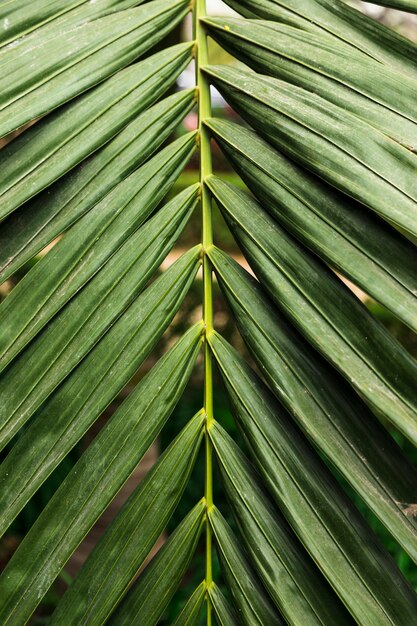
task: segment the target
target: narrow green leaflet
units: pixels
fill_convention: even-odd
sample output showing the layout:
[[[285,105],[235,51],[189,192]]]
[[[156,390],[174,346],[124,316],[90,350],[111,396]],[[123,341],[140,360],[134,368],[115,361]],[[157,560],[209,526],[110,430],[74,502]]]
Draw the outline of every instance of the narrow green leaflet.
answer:
[[[301,541],[359,623],[392,624],[396,618],[407,624],[417,612],[417,597],[395,564],[327,468],[266,387],[237,353],[220,336],[214,335],[211,341],[225,380],[235,415],[251,451],[251,455],[276,502]],[[397,591],[395,598],[390,596],[393,588]],[[413,540],[417,544],[417,528]]]
[[[207,123],[214,137],[236,170],[264,207],[271,215],[304,244],[348,278],[382,303],[413,329],[417,332],[417,276],[414,269],[417,265],[417,249],[404,237],[373,214],[364,210],[363,206],[349,199],[272,148],[254,132],[239,125],[223,120],[210,119]]]
[[[111,418],[65,479],[14,554],[0,578],[0,596],[2,600],[0,611],[0,623],[21,624],[27,621],[71,554],[127,479],[168,418],[184,389],[193,368],[201,343],[201,323],[188,331],[145,377]]]
[[[178,588],[195,552],[202,530],[205,512],[205,503],[203,499],[195,506],[176,529],[130,589],[121,603],[116,609],[108,622],[109,626],[130,626],[141,621],[148,626],[156,626],[173,596]],[[185,458],[188,463],[193,462],[183,440],[177,440],[176,448],[181,445],[181,457],[175,460],[179,465],[183,465],[182,455],[185,447]],[[165,473],[165,480],[171,481],[171,474]],[[165,510],[162,518],[165,519]],[[200,439],[202,433],[198,432]]]
[[[264,77],[248,71],[218,66],[210,66],[206,70],[211,81],[239,114],[260,132],[266,140],[337,188],[366,205],[382,217],[411,233],[417,235],[417,155],[402,146],[350,113],[307,90],[270,77]]]
[[[2,72],[0,79],[0,136],[4,136],[34,119],[41,116],[105,79],[133,61],[159,41],[188,13],[188,0],[155,0],[137,8],[133,8],[77,25],[67,30],[64,22],[62,30],[49,37],[43,37],[42,31],[28,38],[26,45],[11,47],[1,56]],[[28,63],[31,69],[28,73]]]
[[[326,34],[344,44],[360,51],[387,65],[391,65],[402,72],[407,73],[417,79],[417,45],[379,22],[368,17],[340,0],[225,0],[228,4],[242,14],[249,17],[259,17],[297,27],[302,31],[315,32],[324,35]]]
[[[417,115],[415,104],[417,86],[416,81],[405,76],[399,76],[398,71],[382,65],[363,55],[329,41],[327,37],[301,31],[294,27],[255,20],[228,18],[212,18],[204,20],[210,33],[226,50],[257,71],[305,88],[338,106],[349,111],[403,145],[417,152]]]
[[[213,582],[208,589],[209,600],[214,610],[218,626],[237,626],[240,624],[234,611],[227,601],[219,587]]]
[[[201,611],[205,600],[206,592],[206,586],[204,580],[195,590],[178,616],[172,626],[197,626],[200,622]]]
[[[376,0],[376,2],[373,1],[373,4],[381,5],[412,13],[417,13],[417,0]],[[369,0],[364,0],[367,1]]]
[[[227,221],[240,246],[264,286],[278,307],[283,311],[314,347],[328,359],[364,397],[368,403],[384,415],[412,441],[417,444],[417,363],[383,325],[372,317],[366,308],[326,265],[300,245],[289,235],[246,193],[212,176],[207,183],[221,206]]]
[[[21,36],[32,30],[37,28],[43,24],[55,19],[60,15],[64,14],[83,4],[86,4],[86,0],[55,0],[53,3],[49,0],[39,0],[35,3],[29,3],[25,0],[16,0],[13,2],[3,2],[0,8],[0,21],[3,27],[0,32],[0,44],[3,45],[9,41]]]
[[[195,133],[190,133],[172,143],[118,185],[99,203],[73,226],[49,253],[39,261],[10,294],[0,306],[0,323],[2,330],[0,341],[0,372],[5,367],[79,289],[103,266],[126,240],[149,216],[170,189],[195,150]]]
[[[101,0],[93,2],[85,0],[53,0],[38,0],[34,3],[29,3],[25,0],[12,0],[13,6],[13,12],[10,7],[10,3],[3,2],[0,8],[0,20],[8,19],[7,28],[0,35],[0,45],[5,46],[9,41],[13,41],[13,47],[20,45],[26,45],[28,35],[36,36],[40,34],[32,32],[41,27],[42,38],[50,37],[53,32],[57,30],[62,33],[62,29],[64,25],[68,28],[80,23],[89,21],[141,4],[144,0]],[[8,48],[6,46],[0,53],[0,59],[2,54],[7,53]]]
[[[53,615],[51,624],[64,626],[86,624],[93,626],[105,623],[118,601],[122,597],[171,517],[189,479],[200,445],[203,434],[204,416],[201,411],[189,422],[126,502],[97,544],[63,598]],[[139,594],[136,585],[132,588],[124,610],[118,611],[114,623],[119,625],[141,623],[151,626],[158,622],[158,615],[165,606],[157,603],[158,596],[154,595],[151,602],[147,603],[147,595],[154,589],[158,594],[163,592],[162,581],[154,580],[153,575],[158,577],[158,571],[151,567],[151,574],[145,572],[144,588],[139,581]],[[172,596],[192,553],[182,554],[182,561],[171,562],[170,581],[165,581]],[[200,504],[194,524],[187,532],[194,532],[194,541],[190,548],[197,543],[201,528],[204,505]]]
[[[270,302],[258,283],[234,261],[213,247],[210,253],[218,278],[236,319],[241,333],[275,394],[295,419],[308,438],[327,456],[380,519],[409,554],[417,563],[416,536],[417,523],[414,504],[417,498],[417,471],[360,398],[334,369],[307,343]],[[222,346],[218,340],[216,344],[218,351]]]
[[[194,104],[194,90],[184,90],[165,99],[140,115],[137,119],[132,122],[116,137],[89,159],[81,164],[69,174],[41,193],[14,212],[2,223],[0,234],[0,282],[5,280],[27,261],[87,212],[119,183],[147,160],[147,159],[170,135]]]
[[[143,61],[131,66],[36,124],[0,151],[0,166],[2,173],[0,186],[1,218],[5,217],[33,196],[67,172],[114,136],[139,114],[156,101],[173,83],[191,59],[191,44],[181,44],[158,53]],[[32,211],[30,205],[21,209]],[[88,170],[81,178],[88,177]],[[66,197],[60,194],[58,201]],[[43,202],[41,197],[34,202]]]
[[[154,347],[178,310],[194,278],[199,265],[199,247],[187,252],[142,294],[115,323],[103,338],[56,391],[41,407],[28,427],[20,436],[6,458],[0,466],[0,536],[4,532],[25,504],[125,385]],[[4,435],[6,442],[27,417],[23,409],[16,417],[14,422],[6,426]]]
[[[51,321],[44,330],[35,337],[19,359],[14,362],[11,368],[5,375],[5,385],[9,379],[21,380],[21,384],[15,386],[13,395],[22,401],[28,388],[32,391],[36,383],[49,376],[49,388],[53,388],[82,358],[140,292],[175,243],[188,221],[198,201],[199,186],[195,184],[174,198],[152,218],[126,240],[108,261]],[[30,377],[20,377],[19,372],[31,371]],[[59,379],[53,378],[59,369]]]
[[[56,316],[49,323],[5,373],[0,382],[0,388],[5,397],[4,414],[6,419],[13,420],[13,415],[18,414],[20,421],[29,415],[74,368],[140,293],[181,234],[198,201],[198,186],[194,185],[175,198],[124,243],[110,259]],[[196,258],[196,249],[191,257]]]
[[[222,572],[226,579],[233,596],[240,622],[247,626],[284,625],[284,622],[277,612],[276,608],[271,603],[267,594],[258,579],[232,530],[218,509],[214,507],[209,512],[209,519],[212,526],[222,566]]]
[[[299,624],[351,624],[351,621],[342,605],[299,542],[286,521],[272,504],[264,489],[257,473],[235,443],[219,424],[215,424],[209,431],[219,463],[225,488],[245,544],[255,567],[271,597],[288,623],[295,626]]]

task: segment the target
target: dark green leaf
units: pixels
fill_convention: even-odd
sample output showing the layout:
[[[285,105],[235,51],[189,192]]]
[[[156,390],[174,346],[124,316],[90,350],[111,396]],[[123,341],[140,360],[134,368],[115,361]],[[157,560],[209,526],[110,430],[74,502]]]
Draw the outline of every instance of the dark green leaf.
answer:
[[[299,240],[347,277],[390,309],[417,332],[417,277],[414,269],[417,265],[417,249],[406,239],[376,216],[365,211],[363,206],[352,201],[301,168],[271,147],[251,130],[223,120],[210,119],[208,125],[216,140],[245,182],[258,198],[264,208]]]
[[[44,37],[42,31],[35,33],[19,46],[3,48],[0,54],[2,69],[0,80],[0,136],[4,136],[34,119],[41,116],[105,79],[133,61],[159,41],[185,16],[189,9],[188,0],[155,0],[137,8],[133,8],[97,19],[68,27],[65,21],[61,30],[53,32],[50,37]]]
[[[373,4],[375,4],[393,8],[399,10],[413,13],[417,13],[417,4],[416,0],[373,0]],[[370,0],[364,0],[367,2]]]
[[[0,153],[0,166],[2,173],[0,188],[0,219],[5,217],[26,201],[67,172],[114,136],[138,115],[157,100],[172,84],[191,59],[191,44],[180,44],[156,54],[147,59],[120,72],[98,87],[39,122],[5,147]],[[38,202],[55,202],[69,201],[67,186],[57,198],[55,189],[50,200],[47,191],[41,198],[34,200],[36,208]],[[79,174],[82,182],[98,173],[90,163],[85,173]],[[77,209],[71,206],[72,215],[64,227],[84,212],[85,208]],[[27,205],[20,210],[32,210],[32,205]],[[111,147],[104,151],[105,158],[110,153]],[[99,178],[96,183],[104,185]],[[119,146],[119,139],[114,143]]]
[[[391,65],[401,71],[417,78],[417,48],[415,44],[382,24],[372,19],[340,0],[225,0],[228,4],[244,15],[251,17],[260,17],[297,27],[302,31],[314,32],[334,38],[352,49],[360,51],[384,64]]]
[[[417,443],[417,363],[393,336],[380,323],[372,317],[366,308],[327,266],[301,246],[276,223],[249,195],[212,176],[207,183],[221,205],[226,219],[251,265],[276,304],[316,349],[320,351],[347,379],[364,397],[368,403],[384,415],[413,442]]]
[[[174,622],[173,626],[197,626],[200,622],[201,611],[206,594],[206,588],[205,581],[198,586],[189,599],[183,609]]]
[[[28,4],[26,0],[14,1],[10,7],[11,2],[3,2],[3,6],[0,6],[0,21],[3,27],[0,36],[0,43],[3,45],[14,38],[21,36],[45,23],[49,22],[81,5],[86,4],[86,0],[55,0],[53,3],[49,0],[37,0],[37,2]]]
[[[252,125],[271,143],[334,186],[367,206],[385,219],[417,236],[417,155],[398,144],[352,114],[309,91],[273,78],[257,75],[252,72],[218,66],[206,69],[211,80],[237,112]]]
[[[303,544],[347,606],[358,623],[392,624],[397,619],[407,624],[417,612],[417,597],[395,564],[327,468],[266,387],[237,353],[219,335],[212,335],[210,340],[219,363],[232,403],[235,415],[251,451],[253,459],[277,504]],[[417,546],[417,528],[410,540]],[[390,596],[393,588],[397,589],[395,597]]]
[[[115,138],[89,160],[84,162],[68,175],[11,214],[1,225],[0,236],[0,282],[5,280],[27,261],[87,212],[119,183],[145,161],[168,137],[194,104],[194,90],[186,90],[167,98],[142,114],[130,124]]]
[[[43,37],[50,36],[51,32],[62,29],[64,23],[67,27],[96,19],[103,16],[141,4],[144,0],[102,0],[94,2],[83,0],[41,0],[28,4],[27,0],[12,0],[14,10],[11,10],[10,2],[5,6],[0,8],[0,21],[7,19],[7,28],[0,35],[0,46],[14,39],[12,46],[25,45],[27,40],[24,36],[41,27]],[[34,36],[39,34],[34,32]]]
[[[158,623],[175,592],[179,586],[194,554],[201,534],[206,506],[203,498],[190,512],[179,525],[128,592],[126,596],[112,615],[108,624],[115,626],[130,626],[141,621],[148,626],[154,626]],[[188,462],[195,461],[187,455]],[[183,459],[179,458],[176,463],[182,463]],[[184,449],[184,442],[180,444]],[[165,479],[170,480],[170,475]]]
[[[211,34],[226,50],[257,71],[305,88],[362,119],[408,148],[417,151],[417,115],[415,104],[417,86],[415,80],[399,74],[397,70],[382,65],[363,55],[332,42],[327,37],[301,31],[294,27],[255,20],[228,18],[211,18],[205,21]]]
[[[188,331],[146,376],[108,422],[59,487],[10,560],[0,579],[0,595],[2,602],[0,609],[0,622],[21,624],[26,622],[74,550],[127,479],[168,418],[181,395],[190,375],[200,348],[202,325],[198,324]]]
[[[414,504],[417,500],[417,471],[362,401],[328,363],[320,357],[272,305],[258,283],[231,259],[216,249],[212,249],[210,253],[219,280],[238,323],[240,331],[276,395],[294,417],[301,428],[313,443],[327,456],[414,559],[417,563],[416,522],[413,518]]]
[[[162,457],[128,499],[95,547],[60,603],[51,620],[51,624],[64,626],[84,624],[100,626],[105,622],[118,601],[123,595],[153,546],[165,527],[178,503],[190,476],[203,435],[204,414],[200,411],[188,424],[172,443]],[[141,623],[151,626],[156,624],[167,600],[163,599],[163,604],[157,604],[158,596],[154,595],[151,602],[147,602],[147,596],[152,590],[163,593],[162,581],[157,581],[161,573],[151,567],[151,573],[145,574],[144,588],[140,581],[138,587],[133,587],[123,610],[116,612],[115,623],[119,625]],[[191,554],[187,552],[182,556],[183,563],[179,559],[171,565],[168,592],[172,595],[183,574]],[[201,530],[204,503],[200,503],[198,510],[194,514],[193,526],[187,528],[188,533],[194,531],[193,543],[189,548],[196,544]]]
[[[24,505],[111,401],[129,380],[156,344],[178,310],[195,276],[199,263],[199,246],[189,251],[180,258],[133,303],[81,363],[38,411],[27,429],[20,436],[0,467],[0,536]]]
[[[297,539],[290,527],[270,501],[263,488],[259,477],[238,447],[222,427],[216,423],[209,431],[220,465],[224,485],[250,557],[271,597],[288,623],[293,625],[304,624],[352,624],[345,610]]]
[[[240,622],[238,621],[235,613],[228,603],[220,589],[214,582],[208,589],[209,599],[214,610],[217,622],[219,626],[238,626]]]
[[[243,551],[232,531],[218,509],[215,507],[210,509],[209,516],[218,548],[219,555],[222,565],[222,572],[226,577],[228,588],[232,592],[240,622],[247,626],[284,625],[284,622],[271,603],[267,594],[253,571],[248,558]]]
[[[23,348],[88,280],[107,263],[112,256],[136,229],[146,220],[174,183],[195,150],[195,134],[191,133],[175,141],[120,183],[100,202],[71,228],[52,250],[36,264],[0,306],[0,321],[2,328],[2,335],[0,339],[0,370],[4,369]]]

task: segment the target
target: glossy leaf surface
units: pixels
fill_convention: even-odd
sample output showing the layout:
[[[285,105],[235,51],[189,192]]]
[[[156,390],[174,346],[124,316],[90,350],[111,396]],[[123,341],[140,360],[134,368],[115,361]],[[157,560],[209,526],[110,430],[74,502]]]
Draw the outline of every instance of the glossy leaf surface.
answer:
[[[315,348],[321,352],[373,406],[389,419],[413,442],[417,444],[417,364],[405,349],[373,318],[362,304],[342,282],[320,261],[299,246],[249,195],[218,179],[212,178],[208,184],[222,206],[230,227],[243,249],[250,263],[274,301]]]
[[[221,285],[238,323],[240,331],[276,396],[288,410],[308,437],[332,462],[373,510],[416,561],[416,523],[412,504],[416,498],[417,473],[415,469],[363,402],[340,376],[309,345],[272,304],[258,283],[233,261],[214,248],[210,253]]]
[[[128,499],[86,561],[52,617],[52,624],[102,624],[107,618],[118,601],[126,591],[131,581],[169,520],[176,507],[190,476],[202,438],[203,415],[200,413],[191,420]],[[157,620],[152,612],[152,605],[141,606],[141,596],[137,597],[131,592],[124,611],[120,612],[116,623],[132,624],[139,619],[148,624],[156,624]],[[201,528],[202,508],[200,504],[198,515],[194,521],[197,525],[197,531]],[[177,585],[185,567],[177,563]],[[158,611],[163,609],[164,604],[160,602],[156,604]],[[77,599],[77,607],[74,611],[74,599]],[[175,585],[176,580],[172,576],[171,584]],[[194,538],[194,545],[198,537],[198,531]],[[157,602],[155,596],[152,601]]]
[[[0,531],[5,530],[26,502],[127,383],[155,345],[179,308],[192,283],[199,264],[198,260],[199,248],[188,252],[139,297],[131,305],[74,371],[34,415],[34,419],[20,437],[0,467],[1,497]]]
[[[257,197],[262,206],[286,229],[319,256],[390,309],[413,329],[417,331],[417,277],[413,268],[417,266],[417,250],[411,243],[383,221],[364,210],[363,206],[349,199],[307,172],[270,146],[252,131],[236,124],[221,120],[211,119],[207,123],[213,135],[239,174]]]
[[[189,377],[200,346],[201,326],[199,325],[190,330],[158,363],[112,417],[60,486],[19,547],[0,578],[1,602],[1,621],[23,622],[27,620],[73,551],[126,480],[159,432],[179,398]]]

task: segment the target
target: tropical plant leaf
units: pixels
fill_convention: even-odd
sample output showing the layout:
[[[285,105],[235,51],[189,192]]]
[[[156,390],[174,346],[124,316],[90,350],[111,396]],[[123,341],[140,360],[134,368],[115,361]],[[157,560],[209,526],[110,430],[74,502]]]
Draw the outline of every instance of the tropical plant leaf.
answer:
[[[308,551],[341,597],[359,624],[366,619],[391,621],[395,615],[406,623],[417,608],[417,598],[388,554],[384,552],[380,543],[320,459],[308,444],[266,388],[239,356],[219,337],[213,337],[213,342],[238,422],[247,441],[259,470],[275,501]],[[393,606],[389,599],[390,591],[394,586],[398,592]],[[417,528],[413,532],[416,545]]]
[[[33,196],[67,172],[114,136],[169,88],[191,59],[191,44],[180,44],[153,56],[120,72],[98,87],[36,124],[4,148],[0,154],[0,166],[2,170],[2,179],[0,187],[0,198],[2,202],[0,217],[5,217]]]
[[[94,2],[89,2],[85,0],[56,0],[52,3],[48,0],[38,0],[35,5],[28,5],[25,0],[13,0],[13,11],[8,4],[7,9],[0,10],[0,19],[8,19],[7,27],[0,35],[0,45],[4,45],[9,41],[13,41],[13,47],[26,44],[27,40],[26,35],[42,27],[42,37],[49,37],[54,31],[62,31],[63,24],[68,27],[94,20],[101,17],[142,4],[143,0],[101,0]],[[32,34],[38,36],[38,31]]]
[[[103,624],[118,601],[126,591],[130,583],[165,527],[178,503],[190,476],[203,435],[204,416],[201,410],[187,425],[128,499],[90,555],[60,603],[52,618],[51,624]],[[158,621],[150,603],[142,607],[143,598],[135,593],[129,595],[129,601],[123,605],[126,610],[117,612],[116,624],[132,624],[139,619],[150,626]],[[179,583],[187,563],[176,562],[173,566],[175,577],[171,569],[171,586]],[[197,534],[194,529],[194,546],[199,538],[204,507],[201,503],[192,522],[197,526]],[[159,580],[158,593],[162,589]],[[160,612],[161,604],[155,608]]]
[[[53,4],[48,0],[41,0],[34,4],[29,5],[23,0],[15,1],[11,8],[10,3],[4,3],[0,8],[0,20],[3,24],[3,28],[0,37],[0,42],[2,45],[37,28],[43,24],[49,22],[81,5],[85,4],[85,0],[56,0]]]
[[[417,364],[407,351],[369,313],[365,307],[341,281],[322,263],[299,245],[247,194],[213,176],[207,183],[222,207],[229,225],[250,263],[275,303],[283,311],[314,347],[322,353],[377,410],[385,416],[413,442],[417,444]]]
[[[283,625],[285,623],[271,604],[268,596],[253,571],[248,558],[244,553],[230,527],[217,508],[213,507],[209,512],[209,518],[215,536],[219,554],[222,564],[222,571],[226,577],[228,583],[228,587],[232,592],[240,622],[245,625],[250,626],[269,624]]]
[[[407,626],[415,621],[417,597],[401,572],[413,581],[408,555],[417,562],[417,470],[407,452],[417,441],[417,362],[353,294],[356,285],[417,331],[417,183],[417,45],[339,0],[225,0],[244,17],[207,17],[206,0],[37,0],[6,0],[0,5],[0,221],[0,453],[0,534],[19,533],[0,577],[0,624],[15,626],[45,620],[54,624],[139,624],[210,625]],[[217,205],[256,278],[214,245]],[[113,518],[73,579],[67,575],[67,561],[107,515]],[[125,484],[162,431],[165,451],[133,493]],[[212,85],[250,127],[212,117]],[[231,185],[214,176],[213,138],[234,170]],[[248,350],[248,362],[228,343],[233,319]],[[211,36],[233,60],[229,67],[212,65]],[[181,90],[182,73],[194,58],[196,89]],[[181,19],[191,12],[192,38],[178,46]],[[414,0],[381,0],[381,4],[416,12]],[[187,246],[195,231],[194,210],[200,204],[201,238]],[[231,319],[226,325],[218,294],[229,304]],[[132,493],[119,509],[116,496],[122,487]],[[201,383],[201,408],[183,392],[193,393]],[[231,402],[231,413],[217,396],[219,385]],[[195,466],[204,438],[203,468]],[[188,132],[194,125],[193,104],[198,110],[197,131]],[[181,397],[172,426],[166,423]],[[69,587],[61,597],[58,576]],[[199,275],[202,308],[196,303]],[[158,536],[163,545],[153,557]],[[165,538],[168,520],[174,533]]]
[[[150,626],[157,625],[169,602],[180,584],[195,551],[200,537],[205,513],[205,502],[203,499],[195,506],[179,525],[128,592],[123,600],[111,617],[109,624],[128,626],[141,620]],[[182,450],[188,451],[182,441]],[[183,463],[183,459],[179,458],[176,463]]]
[[[290,156],[334,186],[367,206],[385,219],[417,236],[417,185],[415,175],[417,164],[417,155],[398,144],[352,114],[309,91],[276,79],[257,75],[252,72],[219,66],[210,67],[205,70],[213,83],[238,113],[260,132],[267,141]]]
[[[47,401],[41,407],[28,427],[21,435],[0,467],[1,495],[0,535],[10,524],[23,506],[129,380],[153,348],[179,308],[193,280],[199,264],[199,248],[189,251],[158,279],[141,297],[137,298],[97,345]],[[23,410],[17,417],[17,428],[24,415]]]
[[[200,623],[201,608],[202,609],[206,594],[206,586],[204,581],[195,590],[188,600],[183,609],[174,622],[173,626],[195,626]]]
[[[226,3],[240,13],[248,17],[259,17],[297,27],[302,31],[313,32],[330,36],[347,45],[351,48],[359,50],[383,64],[390,65],[417,78],[417,68],[416,45],[393,30],[372,19],[340,0],[238,0],[226,0]]]
[[[112,256],[126,240],[149,216],[172,186],[195,150],[195,134],[191,133],[171,144],[114,188],[109,194],[71,228],[52,250],[36,264],[2,304],[0,308],[0,320],[3,330],[0,343],[1,357],[1,369],[5,368],[10,362],[59,310]],[[19,311],[19,316],[15,315],[15,306]]]
[[[416,523],[414,512],[417,478],[416,470],[371,412],[344,380],[308,344],[269,301],[259,284],[232,260],[214,247],[210,252],[218,278],[239,326],[240,331],[276,396],[288,410],[311,441],[325,454],[415,560],[417,560],[415,535]],[[240,364],[232,359],[235,369]],[[219,350],[222,346],[218,340],[216,344]]]
[[[194,104],[194,90],[185,90],[167,98],[144,112],[127,126],[123,131],[87,161],[85,161],[69,174],[17,210],[3,222],[0,237],[0,281],[5,280],[27,261],[86,213],[118,184],[139,166],[169,137],[173,130]]]
[[[20,421],[27,418],[30,414],[72,370],[93,347],[141,292],[149,279],[175,243],[185,226],[196,205],[198,197],[198,187],[194,186],[174,199],[139,230],[131,236],[109,261],[69,303],[58,313],[41,334],[37,336],[4,376],[2,383],[7,390],[8,380],[20,377],[18,372],[31,371],[31,377],[22,377],[21,384],[16,386],[5,407],[10,413],[5,415],[6,424],[18,412]],[[151,287],[140,306],[143,314],[136,319],[147,319],[148,312],[146,304],[154,311],[162,299],[164,280],[159,280],[158,289]],[[196,266],[199,250],[195,249],[176,266],[181,268],[179,273],[173,272],[174,278],[170,285],[174,284],[191,259]]]
[[[127,479],[163,426],[179,399],[192,370],[200,345],[201,323],[188,331],[146,376],[108,422],[65,479],[14,554],[0,578],[0,595],[2,599],[0,614],[2,623],[23,623],[28,619],[71,554]]]
[[[237,171],[267,211],[285,228],[304,244],[348,278],[382,303],[417,332],[417,278],[413,268],[417,266],[417,250],[409,241],[373,214],[364,211],[363,206],[347,198],[301,168],[271,147],[251,130],[224,120],[211,119],[206,122],[213,135]]]
[[[217,422],[209,431],[219,463],[224,484],[238,525],[252,561],[269,594],[288,623],[293,624],[303,623],[314,624],[326,623],[351,624],[350,619],[336,596],[321,576],[319,571],[297,540],[291,529],[269,499],[255,470],[234,442]]]
[[[137,8],[133,8],[77,25],[67,31],[65,26],[50,37],[43,37],[42,32],[27,39],[27,44],[8,48],[1,57],[3,71],[0,80],[0,136],[4,136],[48,112],[103,80],[130,63],[163,38],[188,12],[188,0],[155,0]],[[33,54],[37,60],[33,64]],[[28,60],[31,65],[28,73]]]
[[[385,6],[413,13],[417,13],[417,4],[416,0],[378,0],[372,4],[375,4]],[[367,1],[369,0],[364,0]]]
[[[211,18],[205,21],[210,33],[225,49],[258,72],[278,78],[303,88],[308,85],[309,90],[362,119],[408,148],[417,151],[417,117],[414,104],[416,88],[415,79],[399,76],[398,71],[382,65],[363,55],[328,41],[328,37],[318,36],[314,33],[306,33],[294,27],[255,20],[228,18]]]
[[[212,583],[208,590],[211,605],[214,609],[216,620],[219,626],[238,626],[239,622],[234,611],[227,601],[220,589],[215,583]]]

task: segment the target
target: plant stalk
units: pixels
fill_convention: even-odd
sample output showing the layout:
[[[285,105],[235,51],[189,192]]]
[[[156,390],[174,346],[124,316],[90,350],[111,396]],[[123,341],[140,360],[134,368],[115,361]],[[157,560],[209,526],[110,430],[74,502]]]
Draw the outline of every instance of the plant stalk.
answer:
[[[209,130],[204,126],[204,121],[211,116],[211,108],[210,87],[207,77],[203,74],[202,69],[208,62],[208,48],[207,35],[200,20],[206,15],[206,0],[196,0],[194,8],[194,23],[196,46],[196,81],[199,95],[198,102],[198,111],[200,146],[200,169],[203,258],[203,317],[205,325],[204,356],[204,408],[206,417],[205,436],[206,465],[205,470],[205,494],[207,513],[213,505],[213,449],[209,434],[209,430],[214,420],[213,411],[213,369],[212,356],[207,337],[213,329],[212,267],[206,252],[213,242],[211,195],[205,183],[206,178],[212,174],[212,165]],[[206,525],[206,584],[208,590],[213,582],[212,561],[213,540],[211,527],[207,514]],[[212,626],[212,608],[209,594],[207,594],[207,625]]]

